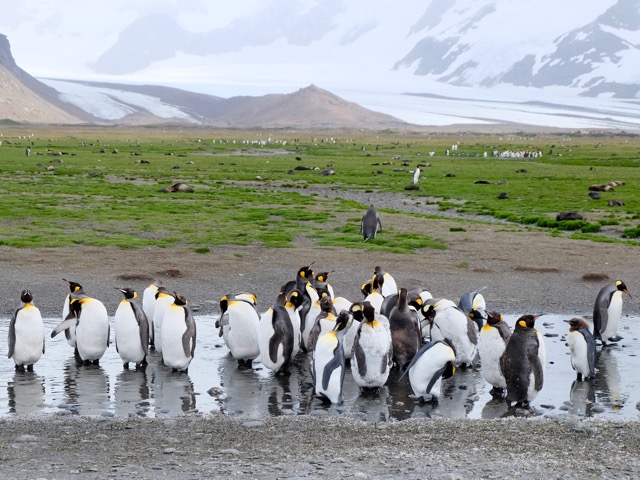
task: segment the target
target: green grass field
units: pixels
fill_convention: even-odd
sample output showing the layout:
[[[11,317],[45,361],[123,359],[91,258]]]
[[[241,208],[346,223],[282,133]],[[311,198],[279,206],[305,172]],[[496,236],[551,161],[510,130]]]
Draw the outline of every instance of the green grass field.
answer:
[[[570,230],[573,237],[601,241],[633,241],[640,233],[639,221],[640,191],[640,137],[633,135],[523,134],[500,135],[379,132],[217,131],[212,129],[160,128],[50,127],[0,126],[0,244],[15,247],[46,247],[84,245],[136,248],[145,246],[182,247],[205,253],[211,246],[226,244],[289,247],[302,235],[319,244],[407,253],[426,248],[447,248],[438,239],[390,228],[372,242],[363,243],[358,227],[364,206],[352,201],[303,194],[311,184],[326,184],[338,189],[401,193],[438,205],[441,210],[453,208],[462,213],[478,213],[548,229],[551,235]],[[539,158],[493,158],[491,151],[542,151]],[[595,201],[588,196],[590,185],[624,182]],[[421,191],[404,191],[412,179],[411,170],[422,164]],[[195,188],[194,192],[161,193],[160,189],[181,181]],[[587,220],[556,222],[557,212],[580,212]],[[622,201],[623,206],[609,207],[608,200]],[[328,176],[319,173],[330,167],[336,174]],[[312,169],[290,171],[303,165]],[[29,157],[24,153],[27,146],[32,149]],[[295,187],[298,191],[285,190],[280,187]],[[509,198],[497,198],[503,191]]]

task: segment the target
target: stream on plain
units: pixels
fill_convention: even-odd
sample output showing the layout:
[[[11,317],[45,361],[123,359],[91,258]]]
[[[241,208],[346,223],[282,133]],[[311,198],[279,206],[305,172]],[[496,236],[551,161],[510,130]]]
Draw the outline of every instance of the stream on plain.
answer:
[[[52,340],[48,334],[61,320],[52,318],[45,319],[46,353],[34,367],[34,372],[15,372],[13,362],[5,357],[0,366],[0,416],[16,416],[46,414],[71,414],[112,417],[172,415],[194,412],[219,412],[256,418],[267,416],[313,414],[345,414],[372,421],[393,421],[426,416],[456,418],[500,418],[508,412],[506,403],[492,398],[479,369],[458,369],[453,377],[442,382],[442,394],[438,404],[418,404],[410,396],[412,392],[407,377],[398,382],[394,372],[378,395],[361,395],[349,372],[345,376],[343,405],[329,405],[314,397],[308,370],[308,355],[299,354],[289,376],[277,376],[257,362],[249,369],[239,369],[214,327],[215,316],[197,316],[198,339],[194,359],[187,373],[175,373],[163,365],[158,354],[150,353],[148,367],[143,371],[125,370],[112,343],[98,366],[76,366],[72,350],[61,335]],[[537,326],[545,337],[547,363],[543,389],[531,404],[538,414],[549,417],[568,414],[623,420],[634,420],[640,417],[640,359],[636,353],[640,329],[639,318],[623,317],[619,333],[624,338],[617,346],[597,351],[597,378],[589,382],[576,382],[570,363],[567,341],[568,325],[562,321],[572,316],[546,315],[537,320]],[[4,319],[0,328],[0,339],[7,339],[8,320]],[[518,315],[508,315],[504,319],[513,327]]]

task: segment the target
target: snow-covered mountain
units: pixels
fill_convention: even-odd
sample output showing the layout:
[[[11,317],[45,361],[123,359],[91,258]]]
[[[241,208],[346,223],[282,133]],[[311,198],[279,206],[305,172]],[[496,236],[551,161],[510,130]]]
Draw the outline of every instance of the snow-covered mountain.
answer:
[[[225,26],[195,31],[181,24],[175,15],[160,12],[141,16],[122,30],[114,44],[89,64],[95,73],[116,75],[166,71],[176,63],[192,73],[194,69],[204,76],[227,78],[226,69],[254,76],[257,81],[273,82],[277,74],[265,71],[267,66],[280,67],[282,76],[295,79],[305,75],[308,65],[314,73],[325,68],[340,81],[355,83],[365,75],[382,76],[388,90],[408,82],[413,89],[422,84],[431,89],[431,82],[470,87],[495,87],[506,85],[540,88],[552,86],[570,87],[576,94],[592,96],[606,95],[624,98],[637,98],[640,90],[640,26],[640,0],[557,1],[549,0],[433,0],[429,2],[409,0],[396,4],[358,0],[280,0],[263,3],[262,8],[238,18]],[[379,88],[380,79],[373,83]]]

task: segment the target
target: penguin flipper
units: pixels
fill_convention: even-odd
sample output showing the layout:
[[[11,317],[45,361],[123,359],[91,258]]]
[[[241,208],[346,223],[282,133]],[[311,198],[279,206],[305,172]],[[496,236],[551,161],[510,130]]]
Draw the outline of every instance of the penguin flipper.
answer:
[[[146,315],[142,309],[137,305],[130,302],[135,317],[139,328],[140,339],[141,343],[145,356],[148,354],[149,336],[149,323]]]
[[[364,377],[366,373],[366,357],[364,352],[360,344],[360,331],[359,329],[354,341],[352,353],[352,357],[356,358],[358,372],[361,377]]]
[[[595,376],[595,364],[596,344],[595,340],[593,336],[589,330],[585,328],[582,328],[578,330],[583,336],[587,344],[587,354],[590,376]]]
[[[51,333],[51,338],[53,338],[60,333],[68,328],[69,328],[76,325],[77,319],[74,317],[70,318],[68,318],[63,321],[56,327],[54,329]]]
[[[14,313],[11,319],[9,327],[8,338],[8,358],[12,358],[14,353],[15,347],[16,336],[15,335],[15,324],[18,313],[20,309],[17,309]]]
[[[185,319],[186,329],[182,337],[183,350],[186,357],[193,358],[195,349],[196,341],[196,326],[195,321],[189,310],[185,308]]]
[[[426,393],[429,395],[434,385],[437,381],[440,378],[444,375],[447,369],[447,365],[445,365],[445,366],[437,370],[432,377],[426,389]]]
[[[329,384],[330,378],[334,370],[342,367],[342,375],[344,375],[344,353],[342,348],[338,347],[334,352],[334,356],[325,366],[323,370],[322,379],[322,386],[323,390],[327,390]]]
[[[225,311],[218,321],[217,323],[219,327],[219,337],[223,337],[223,330],[225,326],[229,325],[229,315],[228,311]]]

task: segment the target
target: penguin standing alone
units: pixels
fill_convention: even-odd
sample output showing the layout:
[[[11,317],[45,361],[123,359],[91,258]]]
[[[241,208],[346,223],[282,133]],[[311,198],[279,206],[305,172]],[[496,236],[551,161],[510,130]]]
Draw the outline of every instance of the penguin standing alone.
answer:
[[[446,379],[451,377],[455,372],[455,364],[456,354],[451,343],[447,340],[437,340],[425,344],[416,354],[399,380],[408,372],[410,383],[416,399],[425,402],[437,402],[440,393],[441,385],[441,379]]]
[[[33,366],[41,357],[45,353],[44,334],[44,327],[42,318],[39,309],[32,304],[33,296],[29,290],[22,290],[20,300],[25,304],[15,311],[10,321],[8,335],[8,357],[14,360],[16,371],[24,371],[26,366],[27,371],[33,371]]]
[[[539,317],[531,315],[524,315],[519,318],[500,361],[502,373],[505,379],[507,394],[506,398],[509,405],[516,401],[516,407],[528,407],[529,403],[535,398],[543,386],[544,376],[544,344],[541,337],[535,328],[535,320]]]
[[[354,339],[351,364],[351,370],[355,383],[365,391],[375,391],[384,385],[388,378],[393,361],[392,341],[390,327],[387,318],[376,314],[372,305],[367,302],[352,304],[351,310],[354,320],[360,322]]]
[[[479,335],[478,350],[480,356],[482,368],[481,369],[483,378],[493,387],[490,392],[492,396],[502,396],[506,388],[506,382],[501,370],[500,359],[505,350],[511,334],[508,324],[504,322],[501,314],[497,312],[486,312],[487,318],[487,322],[482,328]],[[473,311],[470,315],[478,315],[477,311]]]
[[[371,239],[375,239],[378,230],[382,231],[382,227],[381,223],[380,218],[373,204],[372,203],[361,219],[361,231],[363,238],[365,242]]]
[[[343,400],[343,386],[345,371],[345,361],[343,347],[343,338],[351,324],[351,314],[343,310],[337,317],[335,329],[319,337],[313,354],[312,365],[312,375],[316,394],[321,397],[335,404],[340,404]]]
[[[137,298],[137,293],[132,288],[126,288],[122,289],[118,289],[124,296],[117,309],[114,316],[115,342],[116,351],[122,359],[124,368],[128,370],[130,362],[134,363],[137,369],[147,365],[146,357],[148,353],[149,343],[149,325],[145,313],[141,307],[131,301]]]
[[[162,333],[161,333],[163,361],[166,366],[171,368],[175,371],[187,372],[191,361],[193,360],[196,344],[196,324],[191,312],[187,305],[187,300],[179,294],[175,293],[173,303],[167,307],[162,324]]]
[[[568,337],[568,341],[570,349],[572,367],[577,374],[577,381],[589,380],[595,377],[595,366],[596,344],[588,324],[582,318],[573,318],[570,320],[563,320],[570,325],[570,329]]]
[[[623,301],[622,298],[622,292],[626,293],[631,297],[624,282],[620,280],[614,282],[604,286],[599,292],[595,301],[593,313],[593,321],[594,325],[593,338],[601,340],[603,348],[607,346],[607,341],[614,342],[621,340],[621,337],[616,335],[622,312]]]

